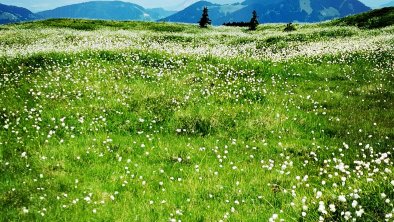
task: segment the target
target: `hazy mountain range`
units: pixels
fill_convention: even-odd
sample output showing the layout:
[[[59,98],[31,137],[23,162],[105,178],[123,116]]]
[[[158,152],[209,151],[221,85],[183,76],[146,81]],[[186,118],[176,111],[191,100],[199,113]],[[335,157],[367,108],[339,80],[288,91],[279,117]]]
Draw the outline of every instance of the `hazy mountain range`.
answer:
[[[151,9],[146,9],[139,5],[131,3],[118,1],[94,1],[83,3],[70,5],[61,7],[51,10],[49,10],[37,13],[40,16],[44,18],[79,18],[92,19],[115,20],[137,20],[154,21],[168,16],[176,12],[168,11],[161,8]]]
[[[186,5],[193,4],[178,12],[170,11],[161,8],[147,9],[139,5],[131,3],[118,1],[97,1],[68,5],[50,10],[39,12],[35,14],[28,10],[20,7],[8,6],[0,4],[0,24],[50,18],[77,18],[94,19],[117,20],[126,20],[165,21],[191,23],[197,23],[201,16],[203,6],[209,7],[209,15],[215,25],[219,25],[225,22],[240,21],[249,21],[253,9],[257,11],[261,23],[280,22],[317,22],[337,18],[370,10],[370,8],[366,6],[358,0],[271,0],[267,1],[259,0],[245,0],[241,3],[229,4],[216,4],[205,1],[199,1],[194,4],[195,0],[188,0]]]

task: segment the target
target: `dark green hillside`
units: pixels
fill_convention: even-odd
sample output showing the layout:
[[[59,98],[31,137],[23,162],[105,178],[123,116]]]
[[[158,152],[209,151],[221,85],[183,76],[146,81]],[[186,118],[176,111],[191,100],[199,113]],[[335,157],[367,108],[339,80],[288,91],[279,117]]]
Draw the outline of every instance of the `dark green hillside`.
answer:
[[[338,25],[345,25],[356,26],[360,28],[365,28],[370,29],[386,27],[394,24],[394,7],[385,7],[387,8],[378,9],[368,12],[351,16],[340,19],[333,21],[332,25],[333,24]]]
[[[147,30],[159,32],[187,32],[191,31],[195,29],[195,27],[189,25],[168,23],[147,22],[135,21],[114,21],[96,20],[74,19],[50,19],[44,20],[20,24],[17,25],[18,28],[30,29],[51,28],[67,28],[76,30],[89,31],[97,30],[102,29],[112,29],[117,30],[121,29],[126,30]]]

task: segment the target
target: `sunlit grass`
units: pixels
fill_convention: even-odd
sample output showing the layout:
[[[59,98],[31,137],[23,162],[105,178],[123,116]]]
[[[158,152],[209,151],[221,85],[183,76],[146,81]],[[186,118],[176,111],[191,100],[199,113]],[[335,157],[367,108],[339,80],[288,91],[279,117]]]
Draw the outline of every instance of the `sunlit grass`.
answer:
[[[94,29],[83,30],[63,29],[71,23],[80,26],[93,25],[88,21],[67,20],[56,23],[52,20],[6,27],[1,47],[5,50],[0,61],[0,218],[13,221],[84,221],[91,220],[114,221],[265,221],[276,218],[288,221],[317,221],[321,219],[342,221],[353,218],[362,221],[377,221],[390,220],[393,209],[394,184],[392,154],[394,146],[393,110],[394,82],[392,28],[370,31],[347,27],[328,27],[324,25],[301,25],[298,31],[288,34],[282,32],[283,25],[264,25],[254,34],[240,28],[219,27],[201,31],[197,27],[185,25],[146,23],[123,23],[94,21]],[[328,47],[337,41],[349,47],[349,51]],[[375,38],[379,40],[367,48],[361,43]],[[227,49],[237,53],[230,56],[222,55]],[[117,41],[128,44],[124,49]],[[282,54],[281,49],[295,55]],[[299,55],[297,50],[308,52]],[[22,51],[25,45],[30,51]],[[383,43],[378,51],[378,42]],[[172,26],[178,27],[171,33]]]

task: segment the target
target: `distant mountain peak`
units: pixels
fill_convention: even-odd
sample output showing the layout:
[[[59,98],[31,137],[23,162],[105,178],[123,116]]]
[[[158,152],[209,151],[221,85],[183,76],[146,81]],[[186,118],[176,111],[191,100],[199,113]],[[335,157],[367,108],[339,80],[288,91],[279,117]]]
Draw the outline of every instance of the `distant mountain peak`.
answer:
[[[175,7],[179,9],[182,10],[199,1],[200,0],[186,0],[184,1],[180,4],[179,4]]]

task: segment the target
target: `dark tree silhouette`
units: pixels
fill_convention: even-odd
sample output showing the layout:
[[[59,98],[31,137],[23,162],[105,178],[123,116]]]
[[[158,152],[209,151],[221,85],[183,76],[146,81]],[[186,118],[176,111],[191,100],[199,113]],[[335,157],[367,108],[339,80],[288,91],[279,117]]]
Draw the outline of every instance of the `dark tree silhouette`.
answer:
[[[295,31],[296,30],[295,26],[291,23],[288,23],[285,28],[284,31],[287,32]]]
[[[254,10],[252,14],[252,17],[249,24],[249,30],[256,30],[256,29],[259,24],[258,20],[257,19],[258,15],[257,17],[257,12]]]
[[[250,23],[248,22],[230,22],[226,23],[223,23],[224,26],[232,26],[245,27],[249,27]]]
[[[199,22],[199,24],[201,28],[207,28],[208,25],[211,25],[211,20],[209,19],[208,12],[208,8],[206,7],[204,7],[202,16]]]

